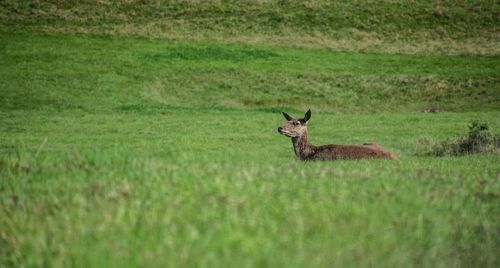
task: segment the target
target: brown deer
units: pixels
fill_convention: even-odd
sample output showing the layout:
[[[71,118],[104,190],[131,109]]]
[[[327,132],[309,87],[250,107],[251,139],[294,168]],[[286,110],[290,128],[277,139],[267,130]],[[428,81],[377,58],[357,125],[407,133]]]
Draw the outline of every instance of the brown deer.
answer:
[[[297,119],[284,112],[283,113],[284,117],[288,120],[287,124],[277,129],[279,133],[291,138],[295,153],[298,158],[305,161],[316,160],[329,160],[352,159],[371,159],[375,158],[384,159],[396,159],[395,155],[391,152],[386,150],[378,144],[374,143],[365,143],[361,145],[339,145],[333,144],[318,146],[314,146],[308,142],[307,125],[308,122],[311,117],[311,112],[309,109],[303,118]]]

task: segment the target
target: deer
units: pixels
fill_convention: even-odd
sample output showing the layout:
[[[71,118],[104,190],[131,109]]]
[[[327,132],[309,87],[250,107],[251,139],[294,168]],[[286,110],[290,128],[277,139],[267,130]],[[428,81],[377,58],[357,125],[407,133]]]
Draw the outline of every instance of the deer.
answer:
[[[288,123],[278,128],[279,133],[288,137],[291,138],[295,154],[299,159],[304,161],[325,160],[348,160],[371,159],[387,159],[391,160],[396,158],[395,154],[385,149],[380,145],[376,143],[364,143],[360,145],[351,145],[331,144],[319,146],[312,145],[308,141],[308,137],[307,124],[311,117],[311,110],[309,109],[303,118],[295,118],[284,112],[282,112]]]

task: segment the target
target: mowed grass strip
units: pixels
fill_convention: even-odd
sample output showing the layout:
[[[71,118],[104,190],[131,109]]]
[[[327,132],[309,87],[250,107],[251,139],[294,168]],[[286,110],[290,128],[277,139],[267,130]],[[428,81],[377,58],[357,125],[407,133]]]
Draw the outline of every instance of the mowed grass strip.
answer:
[[[2,112],[0,130],[5,153],[9,153],[13,145],[16,151],[43,154],[59,153],[82,149],[86,150],[124,148],[141,157],[166,157],[174,153],[204,160],[214,157],[218,159],[250,160],[260,162],[267,162],[260,156],[272,154],[284,161],[290,161],[294,158],[291,140],[277,133],[277,128],[285,124],[286,120],[279,111],[170,108],[164,107],[156,110],[116,110],[100,113],[91,113],[79,110],[55,111],[22,111]],[[493,132],[500,128],[499,112],[439,113],[399,113],[349,114],[313,112],[312,118],[308,125],[310,142],[317,144],[335,143],[356,144],[372,141],[376,141],[395,151],[400,158],[414,158],[422,150],[431,149],[432,143],[450,138],[459,137],[467,133],[469,121],[478,120],[488,122]],[[302,112],[291,111],[292,116],[301,116]]]

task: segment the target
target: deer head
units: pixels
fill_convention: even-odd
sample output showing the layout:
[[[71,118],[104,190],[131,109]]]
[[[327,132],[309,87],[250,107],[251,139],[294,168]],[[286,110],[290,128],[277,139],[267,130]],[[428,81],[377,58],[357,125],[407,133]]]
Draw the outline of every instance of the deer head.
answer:
[[[308,110],[305,115],[304,118],[298,119],[295,118],[284,112],[283,113],[284,117],[288,120],[288,123],[278,128],[279,133],[292,138],[297,137],[299,137],[306,133],[307,133],[307,123],[308,121],[311,117],[311,112],[312,111]]]

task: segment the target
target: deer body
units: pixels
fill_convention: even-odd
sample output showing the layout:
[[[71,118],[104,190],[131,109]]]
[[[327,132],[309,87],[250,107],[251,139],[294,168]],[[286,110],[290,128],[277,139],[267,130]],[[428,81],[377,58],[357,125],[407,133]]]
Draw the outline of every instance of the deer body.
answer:
[[[285,118],[289,121],[288,124],[278,128],[278,132],[291,138],[295,154],[298,158],[305,161],[314,160],[330,160],[353,159],[372,159],[376,158],[383,159],[395,159],[395,155],[376,143],[367,143],[360,145],[341,145],[333,144],[318,146],[314,146],[308,142],[307,123],[311,116],[310,109],[306,114],[304,118],[300,119],[296,119],[283,112]]]

